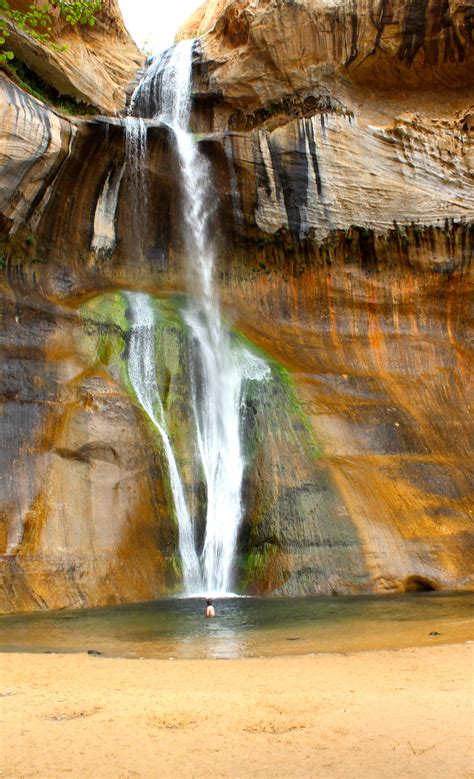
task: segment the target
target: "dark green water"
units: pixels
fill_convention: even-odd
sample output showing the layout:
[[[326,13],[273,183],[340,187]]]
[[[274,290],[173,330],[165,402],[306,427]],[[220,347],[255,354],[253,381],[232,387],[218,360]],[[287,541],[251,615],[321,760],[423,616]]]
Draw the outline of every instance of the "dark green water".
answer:
[[[302,598],[290,599],[234,598],[215,600],[216,616],[213,620],[204,618],[205,601],[201,599],[164,599],[150,603],[71,612],[62,611],[0,617],[0,647],[2,651],[55,652],[82,652],[93,649],[110,656],[171,658],[225,658],[353,651],[382,648],[395,648],[462,641],[474,638],[474,593],[433,593],[429,592],[389,596]],[[442,635],[429,636],[433,630]]]

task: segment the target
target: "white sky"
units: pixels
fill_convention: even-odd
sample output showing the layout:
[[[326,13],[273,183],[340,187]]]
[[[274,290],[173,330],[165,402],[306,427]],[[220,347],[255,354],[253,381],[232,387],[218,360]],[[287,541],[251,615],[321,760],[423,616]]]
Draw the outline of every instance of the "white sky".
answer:
[[[178,29],[190,14],[202,4],[203,0],[118,0],[126,27],[139,46],[146,42],[146,48],[156,53],[171,45]]]

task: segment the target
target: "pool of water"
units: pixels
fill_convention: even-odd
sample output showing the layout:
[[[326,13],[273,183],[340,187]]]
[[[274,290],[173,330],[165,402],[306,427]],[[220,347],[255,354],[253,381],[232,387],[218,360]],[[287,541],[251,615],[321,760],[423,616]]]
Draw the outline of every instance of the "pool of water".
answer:
[[[80,652],[95,650],[110,656],[172,658],[229,658],[354,651],[382,648],[396,648],[463,641],[474,638],[474,593],[434,593],[430,592],[388,596],[376,596],[285,598],[228,598],[215,600],[216,618],[205,619],[205,600],[196,598],[169,598],[147,603],[78,611],[44,612],[26,615],[9,615],[0,617],[0,650],[6,651],[51,652]]]

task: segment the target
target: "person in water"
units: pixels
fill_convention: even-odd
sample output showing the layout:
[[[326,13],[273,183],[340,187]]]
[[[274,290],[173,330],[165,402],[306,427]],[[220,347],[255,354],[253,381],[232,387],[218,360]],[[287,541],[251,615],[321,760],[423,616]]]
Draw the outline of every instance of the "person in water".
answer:
[[[212,600],[208,598],[207,602],[206,615],[206,617],[215,617],[215,611]]]

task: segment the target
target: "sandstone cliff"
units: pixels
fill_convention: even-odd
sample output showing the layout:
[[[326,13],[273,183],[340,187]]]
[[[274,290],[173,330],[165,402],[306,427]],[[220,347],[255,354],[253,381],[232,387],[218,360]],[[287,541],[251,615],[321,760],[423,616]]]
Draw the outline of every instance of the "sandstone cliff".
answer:
[[[201,36],[207,60],[211,93],[219,95],[228,103],[248,112],[288,95],[317,92],[323,84],[345,79],[352,95],[356,94],[353,85],[369,85],[380,93],[395,90],[400,100],[403,91],[436,86],[463,89],[474,82],[474,75],[471,69],[473,16],[472,7],[461,0],[339,0],[268,0],[228,2],[224,0],[208,0],[182,29],[180,37]]]
[[[46,84],[62,95],[66,95],[102,113],[113,114],[122,109],[125,103],[125,89],[133,79],[138,69],[143,65],[145,57],[132,40],[122,21],[117,0],[104,0],[93,27],[81,25],[70,26],[61,16],[53,20],[52,40],[65,49],[58,51],[48,45],[43,45],[19,29],[11,26],[8,44],[19,61],[23,63]],[[23,11],[31,4],[29,0],[13,0],[9,5]],[[39,0],[35,0],[35,4],[42,4]]]
[[[473,253],[472,50],[472,15],[462,2],[391,2],[260,2],[208,2],[185,32],[204,34],[196,49],[194,123],[211,164],[219,203],[219,287],[228,320],[276,365],[270,394],[248,400],[246,423],[250,467],[245,480],[246,514],[240,541],[239,580],[249,591],[290,593],[472,587],[472,509],[469,503],[471,432],[467,411],[470,268]],[[125,162],[123,121],[116,119],[67,120],[5,81],[1,116],[3,349],[5,367],[3,500],[5,609],[84,605],[153,597],[172,588],[179,579],[176,538],[163,457],[124,380],[129,319],[120,289],[146,289],[177,310],[184,285],[180,198],[173,172],[177,163],[170,131],[148,120],[148,195],[140,205],[145,230],[134,232],[130,183]],[[198,507],[202,486],[186,458],[184,332],[174,312],[166,328],[163,376],[176,422],[179,459]]]

